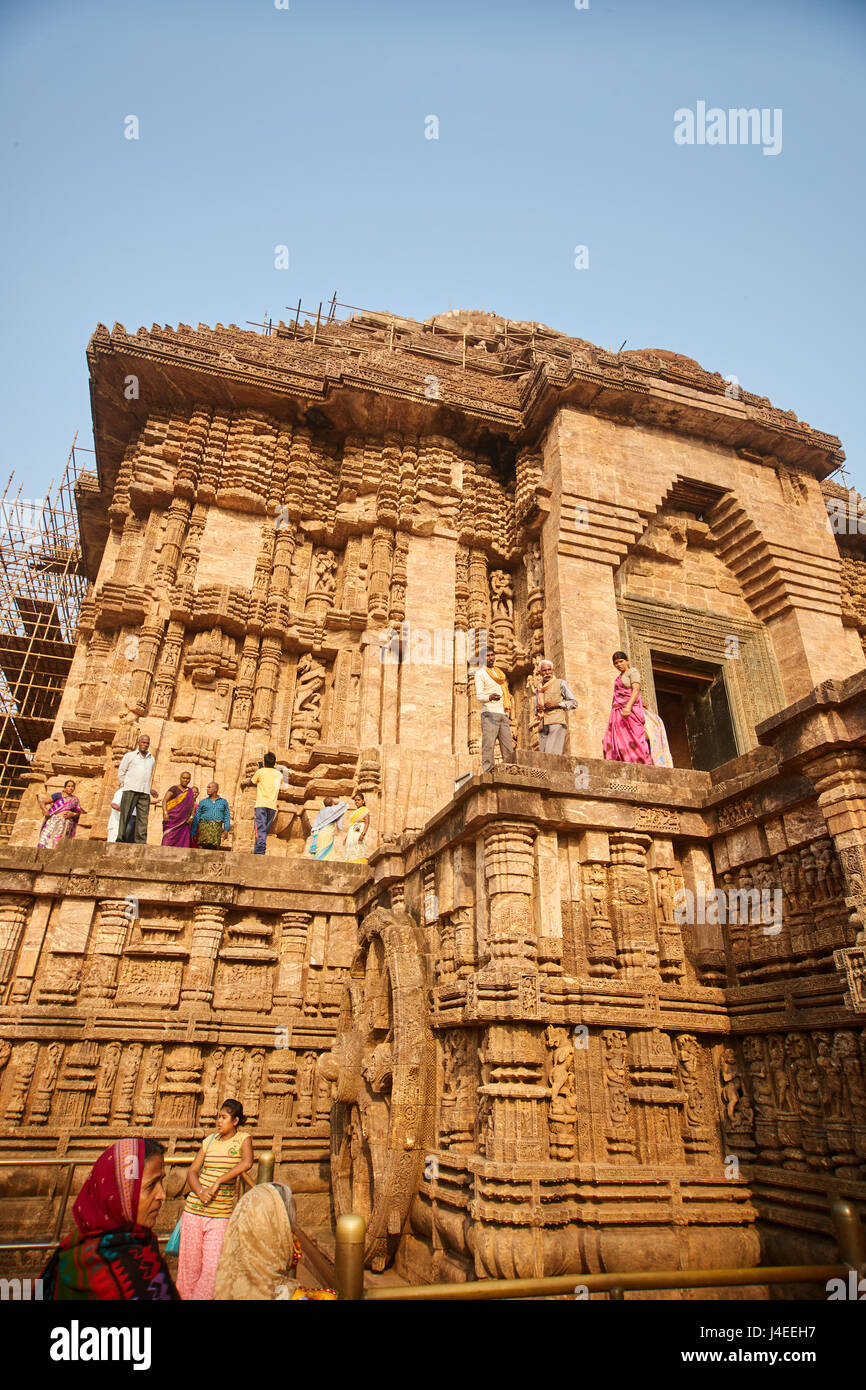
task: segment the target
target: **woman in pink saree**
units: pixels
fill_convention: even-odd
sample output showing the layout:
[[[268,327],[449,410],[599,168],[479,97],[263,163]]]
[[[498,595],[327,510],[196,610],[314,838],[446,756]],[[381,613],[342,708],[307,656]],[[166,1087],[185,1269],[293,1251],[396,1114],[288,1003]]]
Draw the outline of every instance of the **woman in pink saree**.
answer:
[[[614,685],[612,709],[603,741],[603,756],[607,760],[653,765],[645,727],[645,713],[640,694],[641,679],[639,670],[629,666],[628,655],[621,651],[613,653],[613,663],[618,672]]]
[[[163,802],[163,826],[162,845],[175,847],[188,848],[191,844],[190,824],[195,810],[196,796],[190,787],[191,773],[183,772],[180,777],[180,785],[171,786],[166,793]]]
[[[79,820],[83,809],[75,793],[75,782],[70,778],[64,784],[62,793],[51,797],[39,798],[39,803],[45,814],[37,842],[39,847],[52,848],[66,838],[74,838]]]

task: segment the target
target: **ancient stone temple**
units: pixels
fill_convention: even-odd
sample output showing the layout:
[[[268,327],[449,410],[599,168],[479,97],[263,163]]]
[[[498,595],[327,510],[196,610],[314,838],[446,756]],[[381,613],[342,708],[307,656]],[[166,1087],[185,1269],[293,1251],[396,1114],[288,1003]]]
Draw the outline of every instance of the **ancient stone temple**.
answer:
[[[541,326],[459,311],[422,323],[375,313],[258,333],[233,328],[97,329],[88,348],[98,471],[77,484],[83,571],[92,583],[81,608],[76,651],[52,729],[30,764],[10,841],[0,852],[0,1157],[74,1159],[76,1185],[101,1147],[130,1129],[163,1138],[173,1170],[165,1230],[176,1220],[184,1168],[226,1095],[243,1100],[260,1150],[271,1146],[311,1228],[348,1209],[368,1217],[368,1264],[414,1281],[603,1270],[773,1263],[828,1256],[832,1197],[866,1202],[866,526],[829,524],[854,496],[828,479],[843,458],[838,441],[669,351],[608,352]],[[214,779],[232,807],[233,835],[226,851],[164,849],[156,810],[146,846],[104,843],[118,762],[147,732],[161,794],[186,769],[201,792]],[[605,762],[600,755],[619,647],[642,672],[644,699],[668,727],[674,768]],[[346,799],[360,788],[372,813],[369,863],[312,862],[304,846],[324,796]],[[510,688],[516,761],[482,774],[474,667],[489,642]],[[533,721],[535,670],[543,654],[578,695],[563,757],[540,753]],[[43,1230],[58,1181],[39,1165],[0,1177],[2,1235]],[[284,770],[280,806],[265,858],[252,856],[253,773],[268,749]],[[73,777],[86,812],[76,839],[38,850],[41,796]]]

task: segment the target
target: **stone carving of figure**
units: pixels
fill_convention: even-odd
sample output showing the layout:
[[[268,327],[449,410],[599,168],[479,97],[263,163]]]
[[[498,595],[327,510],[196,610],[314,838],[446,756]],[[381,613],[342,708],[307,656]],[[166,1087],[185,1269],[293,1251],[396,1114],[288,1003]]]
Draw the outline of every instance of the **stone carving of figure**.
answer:
[[[771,865],[766,861],[759,861],[755,867],[755,882],[758,889],[762,891],[767,890],[771,891],[775,889],[776,885],[776,880]]]
[[[820,900],[825,900],[833,896],[832,887],[828,880],[831,863],[831,846],[829,840],[823,839],[816,842],[812,847],[816,878],[816,897]]]
[[[261,1050],[255,1050],[252,1055],[250,1062],[249,1073],[247,1081],[247,1088],[250,1095],[258,1095],[264,1064],[264,1052]]]
[[[755,1036],[748,1036],[743,1039],[743,1053],[749,1072],[753,1103],[759,1119],[764,1120],[771,1117],[775,1108],[775,1097],[767,1063],[764,1055],[761,1037]]]
[[[574,1155],[576,1139],[576,1125],[577,1107],[574,1068],[574,1050],[567,1028],[550,1026],[545,1030],[545,1041],[549,1050],[549,1082],[550,1086],[549,1127],[551,1156],[558,1159],[571,1159]]]
[[[789,1070],[801,1116],[805,1122],[813,1125],[819,1123],[822,1117],[821,1090],[817,1074],[809,1052],[807,1040],[802,1034],[790,1033],[786,1039],[786,1053],[789,1060]]]
[[[846,1119],[844,1076],[841,1064],[832,1051],[832,1040],[828,1033],[820,1032],[813,1035],[816,1051],[815,1068],[820,1075],[828,1120]]]
[[[535,590],[542,590],[542,560],[540,542],[532,541],[522,559],[526,570],[529,593]]]
[[[264,1066],[264,1050],[256,1049],[250,1054],[246,1084],[246,1102],[245,1109],[249,1118],[257,1120],[261,1099],[261,1083]]]
[[[608,1110],[611,1124],[615,1129],[631,1123],[631,1112],[627,1092],[626,1033],[621,1030],[608,1030],[603,1035],[605,1050],[604,1072],[608,1101]]]
[[[228,1055],[225,1066],[223,1099],[239,1097],[241,1092],[244,1063],[244,1054],[241,1048],[232,1048]]]
[[[219,1091],[219,1079],[223,1064],[225,1053],[224,1047],[216,1047],[205,1060],[203,1068],[203,1082],[202,1118],[206,1123],[215,1120],[220,1100]]]
[[[325,668],[307,652],[299,661],[295,691],[295,713],[305,710],[318,710],[325,684]]]
[[[795,855],[790,853],[780,856],[781,883],[784,895],[790,907],[793,907],[796,902],[799,891],[799,865]]]
[[[143,1072],[141,1085],[135,1105],[135,1123],[149,1123],[152,1119],[162,1066],[163,1054],[163,1045],[156,1044],[150,1047]]]
[[[317,553],[315,560],[315,574],[314,589],[316,593],[332,596],[336,589],[336,580],[337,562],[333,550],[327,549]]]
[[[141,1044],[135,1043],[127,1048],[122,1071],[115,1117],[116,1121],[124,1121],[129,1119],[132,1110],[136,1082],[138,1078],[140,1062],[143,1050]]]
[[[831,894],[834,897],[842,896],[844,892],[844,881],[841,863],[833,847],[831,844],[829,857],[828,878]]]
[[[112,1041],[105,1049],[98,1081],[97,1094],[90,1117],[92,1121],[106,1122],[109,1118],[114,1088],[123,1052],[122,1043]]]
[[[40,1078],[31,1112],[31,1121],[35,1123],[44,1123],[47,1119],[50,1112],[52,1098],[59,1072],[63,1053],[63,1044],[55,1042],[48,1047],[45,1065]]]
[[[6,1039],[0,1039],[0,1076],[10,1060],[12,1050],[11,1045]]]
[[[835,1032],[833,1046],[833,1056],[842,1069],[855,1124],[866,1125],[866,1080],[863,1067],[857,1054],[857,1045],[854,1033],[843,1031]]]
[[[722,1052],[720,1063],[720,1086],[722,1098],[729,1125],[736,1129],[747,1128],[752,1118],[752,1112],[749,1106],[737,1056],[733,1048],[725,1047]]]
[[[694,1035],[680,1035],[677,1044],[677,1051],[683,1088],[686,1094],[685,1117],[690,1128],[698,1128],[706,1122],[706,1100],[704,1089],[702,1071],[702,1053]]]
[[[806,896],[809,902],[815,902],[817,894],[817,876],[815,862],[810,845],[802,848],[800,852],[802,876]]]
[[[510,575],[506,571],[495,570],[490,573],[491,606],[493,619],[500,618],[511,619],[513,615],[513,588]]]
[[[17,1047],[15,1053],[15,1065],[12,1087],[6,1112],[6,1118],[12,1120],[20,1120],[23,1116],[29,1091],[36,1065],[39,1050],[37,1041],[30,1040]]]
[[[777,1105],[779,1111],[784,1114],[795,1114],[789,1078],[785,1065],[785,1049],[784,1042],[780,1035],[771,1035],[768,1042],[770,1063],[770,1069],[774,1085]]]
[[[314,1053],[310,1052],[304,1054],[298,1064],[297,1077],[297,1106],[295,1120],[297,1125],[308,1125],[312,1123],[313,1101],[316,1076],[316,1057]]]
[[[664,869],[658,871],[657,882],[657,900],[661,921],[670,925],[675,923],[674,912],[674,887],[670,873]]]

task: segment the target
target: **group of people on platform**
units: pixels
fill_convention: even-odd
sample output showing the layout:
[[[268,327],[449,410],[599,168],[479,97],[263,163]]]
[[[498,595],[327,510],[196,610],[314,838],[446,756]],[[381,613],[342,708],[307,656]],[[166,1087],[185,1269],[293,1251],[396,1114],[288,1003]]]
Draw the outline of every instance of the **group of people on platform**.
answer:
[[[602,745],[605,760],[669,767],[673,765],[664,724],[657,714],[644,706],[641,697],[641,674],[622,650],[612,654],[615,675],[612,706]],[[186,771],[162,798],[163,846],[219,849],[224,845],[231,828],[230,808],[216,781],[209,782],[203,799]],[[140,735],[137,748],[126,752],[118,767],[118,788],[113,801],[107,836],[108,842],[146,843],[150,807],[160,796],[152,786],[155,763],[148,734]],[[483,772],[493,771],[497,742],[503,762],[513,763],[515,748],[510,719],[512,704],[506,672],[496,665],[494,649],[487,647],[486,664],[475,670],[475,694],[481,709],[481,755]],[[328,796],[313,823],[307,853],[316,860],[339,858],[336,835],[350,813],[341,855],[346,862],[365,862],[370,815],[362,792],[353,795],[354,807]],[[567,731],[567,713],[579,703],[565,680],[556,676],[552,661],[541,659],[534,690],[533,727],[538,730],[539,752],[562,755]],[[268,836],[276,816],[283,773],[270,751],[251,779],[256,788],[253,853],[265,855]],[[44,816],[37,845],[49,849],[65,838],[73,838],[83,809],[75,793],[75,782],[69,778],[61,791],[39,799]]]
[[[641,672],[629,664],[628,654],[617,650],[611,659],[616,670],[612,707],[602,745],[603,757],[607,760],[671,767],[673,763],[663,722],[655,713],[644,706],[641,697]],[[503,762],[513,763],[515,747],[510,721],[512,703],[505,671],[496,666],[494,649],[488,646],[485,666],[480,666],[475,673],[475,693],[481,708],[481,747],[483,772],[493,771],[497,742]],[[534,708],[532,725],[538,732],[540,752],[556,755],[563,754],[567,729],[567,712],[577,707],[578,701],[565,680],[556,676],[553,663],[545,658],[540,661],[534,688]]]
[[[96,1161],[73,1206],[74,1229],[53,1253],[41,1275],[43,1299],[65,1301],[100,1300],[159,1301],[182,1300],[332,1300],[337,1296],[332,1289],[303,1288],[295,1277],[302,1253],[295,1229],[297,1220],[292,1188],[276,1181],[253,1186],[237,1200],[237,1184],[253,1166],[253,1148],[240,1101],[228,1098],[220,1107],[215,1131],[203,1141],[185,1177],[189,1190],[180,1219],[165,1249],[178,1255],[177,1280],[173,1280],[153,1227],[166,1196],[164,1147],[154,1139],[125,1138],[109,1146]]]

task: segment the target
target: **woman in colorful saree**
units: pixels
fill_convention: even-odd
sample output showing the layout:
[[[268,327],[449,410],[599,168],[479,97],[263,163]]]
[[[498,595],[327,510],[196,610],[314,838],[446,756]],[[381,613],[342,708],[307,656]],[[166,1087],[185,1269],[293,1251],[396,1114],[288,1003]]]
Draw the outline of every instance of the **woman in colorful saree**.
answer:
[[[229,1221],[220,1256],[214,1296],[218,1301],[334,1300],[337,1296],[332,1289],[304,1289],[294,1276],[302,1253],[300,1244],[293,1230],[296,1220],[295,1203],[290,1187],[282,1183],[263,1183],[255,1186],[240,1198]]]
[[[308,852],[314,859],[322,860],[332,855],[336,830],[341,829],[347,807],[345,802],[336,802],[332,797],[325,797],[323,806],[313,822]]]
[[[365,842],[370,822],[370,814],[363,793],[359,792],[354,794],[353,799],[355,807],[350,816],[349,829],[346,837],[344,849],[344,862],[367,863]]]
[[[38,838],[38,847],[53,848],[64,839],[75,837],[78,821],[83,809],[75,793],[75,782],[69,778],[64,784],[62,794],[56,794],[52,797],[39,798],[39,803],[45,814]]]
[[[163,1146],[153,1139],[125,1138],[105,1150],[94,1165],[73,1207],[76,1230],[60,1244],[41,1275],[44,1299],[81,1301],[98,1300],[163,1301],[179,1299],[151,1228],[165,1198]]]
[[[641,679],[639,670],[629,666],[628,655],[620,650],[613,654],[612,662],[618,673],[614,685],[612,708],[603,742],[603,757],[607,760],[652,765],[652,760],[645,730],[645,714],[640,695]]]
[[[180,777],[180,785],[171,786],[166,793],[163,802],[163,826],[162,845],[185,848],[191,847],[190,826],[195,810],[195,797],[190,787],[191,773],[183,772]]]

